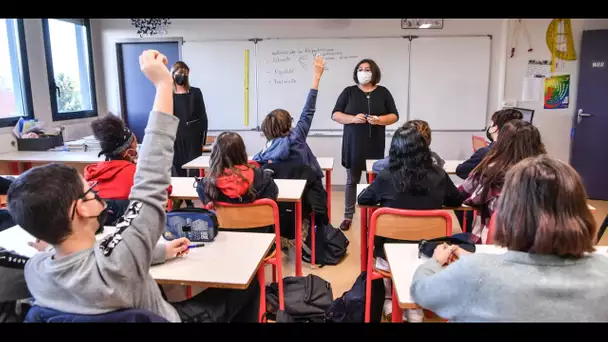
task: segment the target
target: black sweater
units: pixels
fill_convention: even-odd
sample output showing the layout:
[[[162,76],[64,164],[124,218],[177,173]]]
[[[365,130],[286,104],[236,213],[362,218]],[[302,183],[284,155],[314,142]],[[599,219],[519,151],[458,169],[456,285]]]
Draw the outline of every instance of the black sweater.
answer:
[[[399,209],[420,210],[429,210],[440,209],[445,206],[454,207],[460,206],[465,198],[460,193],[447,174],[443,169],[434,164],[426,173],[427,176],[422,185],[430,190],[426,195],[416,195],[406,192],[399,192],[396,188],[392,173],[387,169],[380,172],[372,183],[358,196],[358,203],[361,205],[377,205]],[[385,258],[383,248],[383,244],[387,242],[398,242],[398,240],[376,237],[374,256]]]

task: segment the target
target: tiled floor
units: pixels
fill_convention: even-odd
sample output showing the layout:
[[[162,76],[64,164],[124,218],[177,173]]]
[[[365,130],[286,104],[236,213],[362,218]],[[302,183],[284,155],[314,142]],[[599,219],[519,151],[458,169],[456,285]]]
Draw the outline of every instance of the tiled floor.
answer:
[[[311,269],[309,263],[303,263],[303,270],[305,275],[310,273],[318,275],[332,284],[333,294],[336,298],[340,296],[346,291],[350,289],[360,272],[360,238],[359,211],[357,210],[351,229],[345,233],[348,238],[350,243],[346,257],[339,265],[333,266],[326,266],[322,268]],[[344,206],[344,191],[333,191],[332,196],[332,225],[337,228],[342,221]],[[594,206],[597,210],[594,214],[597,224],[601,224],[608,213],[608,201],[590,201],[590,204]],[[284,272],[284,276],[291,276],[295,275],[294,266],[294,249],[285,254],[283,262]],[[453,221],[455,223],[454,232],[460,232],[460,226],[454,216]],[[608,245],[608,237],[604,236],[600,242],[600,245]]]

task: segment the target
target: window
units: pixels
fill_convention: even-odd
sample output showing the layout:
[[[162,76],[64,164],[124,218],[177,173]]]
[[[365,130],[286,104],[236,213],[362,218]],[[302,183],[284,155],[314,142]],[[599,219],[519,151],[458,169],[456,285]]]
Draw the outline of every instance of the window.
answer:
[[[88,19],[43,19],[43,28],[46,58],[50,90],[53,121],[57,121],[96,116],[97,112],[91,43],[90,25]]]
[[[31,92],[23,25],[23,19],[0,19],[0,127],[14,126],[20,117],[28,118],[33,117]]]

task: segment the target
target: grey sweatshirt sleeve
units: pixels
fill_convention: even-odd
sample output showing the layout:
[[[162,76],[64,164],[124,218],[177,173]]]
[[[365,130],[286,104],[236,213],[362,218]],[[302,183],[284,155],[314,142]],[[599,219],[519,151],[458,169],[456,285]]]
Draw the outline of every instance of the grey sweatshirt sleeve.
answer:
[[[433,258],[430,259],[418,268],[415,272],[410,290],[411,296],[414,302],[424,308],[430,310],[443,318],[450,320],[464,310],[467,306],[476,290],[478,283],[474,274],[474,266],[472,266],[470,260],[471,256],[464,256],[460,259],[444,268]]]
[[[164,263],[166,260],[166,249],[164,244],[163,244],[158,243],[155,247],[153,253],[151,265],[155,265]]]
[[[174,143],[179,120],[174,116],[158,112],[151,112],[140,151],[133,185],[130,195],[130,203],[124,215],[116,225],[116,233],[102,241],[98,251],[104,255],[97,258],[99,267],[105,277],[118,277],[117,282],[137,282],[147,276],[152,262],[156,254],[155,249],[165,225],[166,216],[165,209],[168,198],[167,189],[170,185]]]

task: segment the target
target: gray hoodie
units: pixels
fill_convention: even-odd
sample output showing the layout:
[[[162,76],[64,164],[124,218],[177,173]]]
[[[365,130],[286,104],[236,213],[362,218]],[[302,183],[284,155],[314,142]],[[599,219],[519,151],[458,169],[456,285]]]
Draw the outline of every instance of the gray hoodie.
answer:
[[[38,253],[27,262],[25,268],[25,278],[29,289],[35,300],[36,305],[74,314],[101,314],[125,308],[138,308],[148,310],[172,322],[180,322],[180,318],[176,310],[163,299],[157,284],[149,273],[151,263],[164,262],[164,254],[162,248],[155,248],[164,227],[166,218],[165,209],[168,195],[167,190],[170,184],[174,142],[179,119],[173,116],[158,112],[151,112],[148,122],[129,199],[130,203],[125,215],[117,225],[115,233],[96,243],[94,248],[81,251],[59,259],[53,259],[53,252]]]

